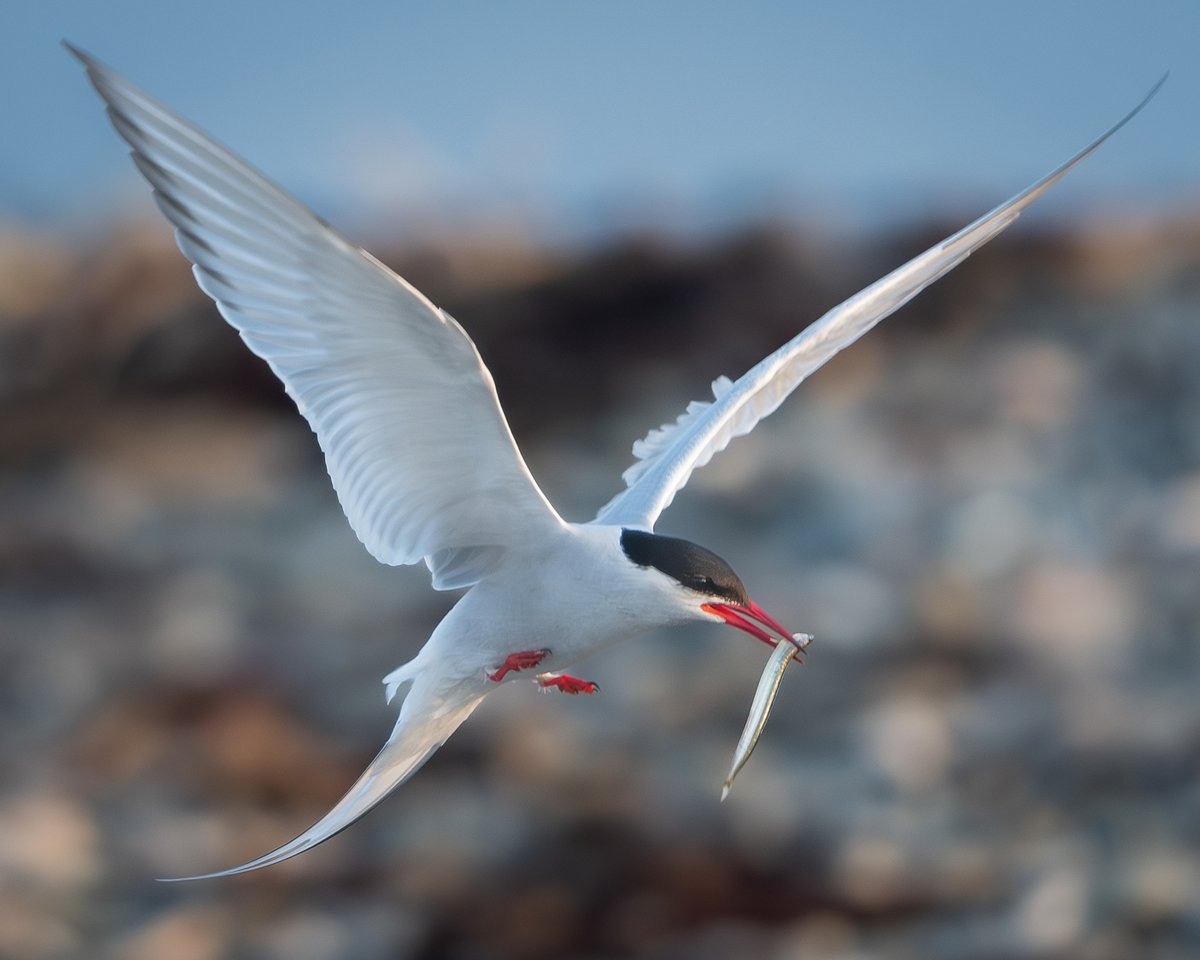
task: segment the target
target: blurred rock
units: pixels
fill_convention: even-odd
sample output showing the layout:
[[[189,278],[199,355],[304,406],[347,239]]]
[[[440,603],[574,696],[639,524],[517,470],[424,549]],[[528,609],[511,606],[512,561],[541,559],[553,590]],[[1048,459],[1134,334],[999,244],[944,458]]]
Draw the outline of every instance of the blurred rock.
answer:
[[[1019,940],[1025,948],[1034,955],[1060,953],[1078,947],[1083,937],[1088,920],[1090,883],[1083,871],[1064,866],[1050,871],[1036,879],[1018,905],[1015,919]]]
[[[196,906],[178,908],[153,921],[129,937],[120,946],[120,955],[131,960],[158,960],[168,956],[174,960],[215,960],[227,954],[230,946],[228,918],[219,910],[213,907]]]
[[[11,797],[0,809],[0,834],[5,840],[0,846],[0,868],[5,876],[20,884],[54,890],[83,890],[99,877],[100,864],[97,829],[90,811],[78,800],[54,791],[38,790]]]
[[[1131,584],[1117,573],[1093,568],[1087,565],[1049,563],[1032,567],[1023,576],[1012,612],[1014,632],[1033,655],[1073,671],[1110,671],[1118,669],[1134,642],[1134,602]]]
[[[594,699],[541,696],[528,684],[504,688],[381,810],[305,858],[232,882],[160,886],[151,879],[228,866],[265,852],[310,824],[350,784],[392,726],[378,679],[413,654],[454,598],[429,591],[423,572],[375,565],[343,521],[313,438],[267,369],[215,315],[161,225],[114,228],[100,247],[5,231],[0,242],[0,957],[259,958],[764,957],[774,960],[979,957],[1184,960],[1200,954],[1196,821],[1200,814],[1200,646],[1200,335],[1200,225],[1133,221],[1071,230],[1017,228],[817,373],[777,415],[699,474],[664,517],[661,530],[700,541],[730,559],[764,606],[818,637],[806,666],[786,682],[758,751],[725,805],[716,800],[765,652],[712,627],[653,635],[586,665],[604,692]],[[792,336],[805,323],[948,231],[936,224],[856,249],[776,224],[697,244],[644,233],[592,251],[552,251],[494,226],[470,238],[439,236],[425,248],[381,252],[476,336],[533,470],[566,515],[583,520],[617,489],[634,440]]]

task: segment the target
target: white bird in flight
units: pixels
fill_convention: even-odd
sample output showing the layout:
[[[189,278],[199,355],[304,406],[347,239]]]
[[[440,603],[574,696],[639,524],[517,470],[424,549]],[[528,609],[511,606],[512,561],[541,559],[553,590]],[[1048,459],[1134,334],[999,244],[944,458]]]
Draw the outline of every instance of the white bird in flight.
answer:
[[[299,837],[242,866],[186,879],[227,876],[266,867],[308,850],[354,823],[418,770],[494,688],[531,670],[538,685],[574,694],[595,692],[596,685],[561,672],[590,654],[654,628],[697,621],[728,623],[771,645],[800,642],[749,598],[743,583],[726,562],[702,546],[652,533],[656,521],[694,471],[776,409],[807,376],[1015,221],[1018,215],[1145,106],[1166,78],[1113,127],[1049,175],[834,308],[735,381],[722,376],[712,383],[712,399],[692,402],[681,416],[633,445],[636,462],[622,474],[626,485],[589,523],[564,521],[540,490],[514,442],[487,368],[464,328],[402,278],[339,234],[273,183],[191,124],[93,57],[66,43],[81,63],[169,221],[201,287],[253,352],[268,362],[316,434],[335,490],[354,532],[377,560],[390,566],[426,562],[435,590],[466,590],[414,658],[385,677],[387,700],[408,684],[393,732],[374,760],[330,811]]]

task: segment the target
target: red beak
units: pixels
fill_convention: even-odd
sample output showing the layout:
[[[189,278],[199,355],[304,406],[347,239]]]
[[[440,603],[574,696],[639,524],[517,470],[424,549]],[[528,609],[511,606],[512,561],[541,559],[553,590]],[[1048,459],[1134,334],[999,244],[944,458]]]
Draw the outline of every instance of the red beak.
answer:
[[[772,647],[776,647],[780,641],[787,641],[796,646],[796,661],[803,662],[799,655],[803,647],[786,629],[753,601],[749,601],[746,605],[724,602],[711,602],[702,604],[701,609],[718,616],[728,624],[746,632]],[[778,636],[772,636],[764,627],[776,631]]]

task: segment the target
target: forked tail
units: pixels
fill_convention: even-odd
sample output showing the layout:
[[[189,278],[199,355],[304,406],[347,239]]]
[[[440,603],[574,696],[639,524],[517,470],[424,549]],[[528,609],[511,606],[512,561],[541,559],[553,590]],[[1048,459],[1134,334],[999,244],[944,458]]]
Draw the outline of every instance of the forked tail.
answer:
[[[167,878],[168,882],[226,877],[255,870],[281,862],[308,850],[337,834],[367,813],[416,772],[474,710],[486,693],[486,689],[457,687],[448,693],[427,690],[428,680],[418,677],[405,700],[394,730],[385,745],[347,792],[328,813],[301,835],[271,852],[237,867],[211,873],[187,877]]]

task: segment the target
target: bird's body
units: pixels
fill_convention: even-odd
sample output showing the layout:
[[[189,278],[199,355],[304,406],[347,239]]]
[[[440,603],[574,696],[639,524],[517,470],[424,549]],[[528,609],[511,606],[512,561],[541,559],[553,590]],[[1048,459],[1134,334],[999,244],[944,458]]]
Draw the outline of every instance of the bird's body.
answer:
[[[301,836],[257,860],[207,877],[244,872],[287,859],[329,838],[368,811],[411,775],[500,683],[524,677],[570,693],[594,692],[594,685],[561,673],[587,657],[649,629],[696,621],[730,624],[772,645],[801,643],[752,601],[728,564],[701,546],[653,533],[657,518],[697,469],[776,409],[806,376],[1011,224],[1024,209],[1142,108],[1155,91],[1098,140],[1034,185],[830,311],[734,382],[723,376],[712,383],[712,400],[692,402],[682,416],[633,445],[637,462],[623,474],[627,485],[587,524],[561,519],[529,473],[503,416],[490,375],[469,336],[449,315],[227,150],[100,62],[71,47],[81,61],[191,262],[198,282],[251,349],[269,363],[317,435],[335,490],[353,528],[371,554],[385,564],[427,563],[436,589],[466,589],[415,657],[384,678],[389,701],[407,686],[394,731],[378,755],[335,807]]]
[[[564,523],[552,537],[542,539],[527,555],[517,552],[466,593],[440,622],[417,657],[384,679],[389,685],[417,670],[433,668],[464,682],[483,681],[482,691],[495,686],[487,677],[514,651],[549,650],[537,666],[538,674],[563,671],[614,644],[651,629],[695,619],[678,585],[667,576],[649,577],[620,547],[622,528],[609,525]]]

